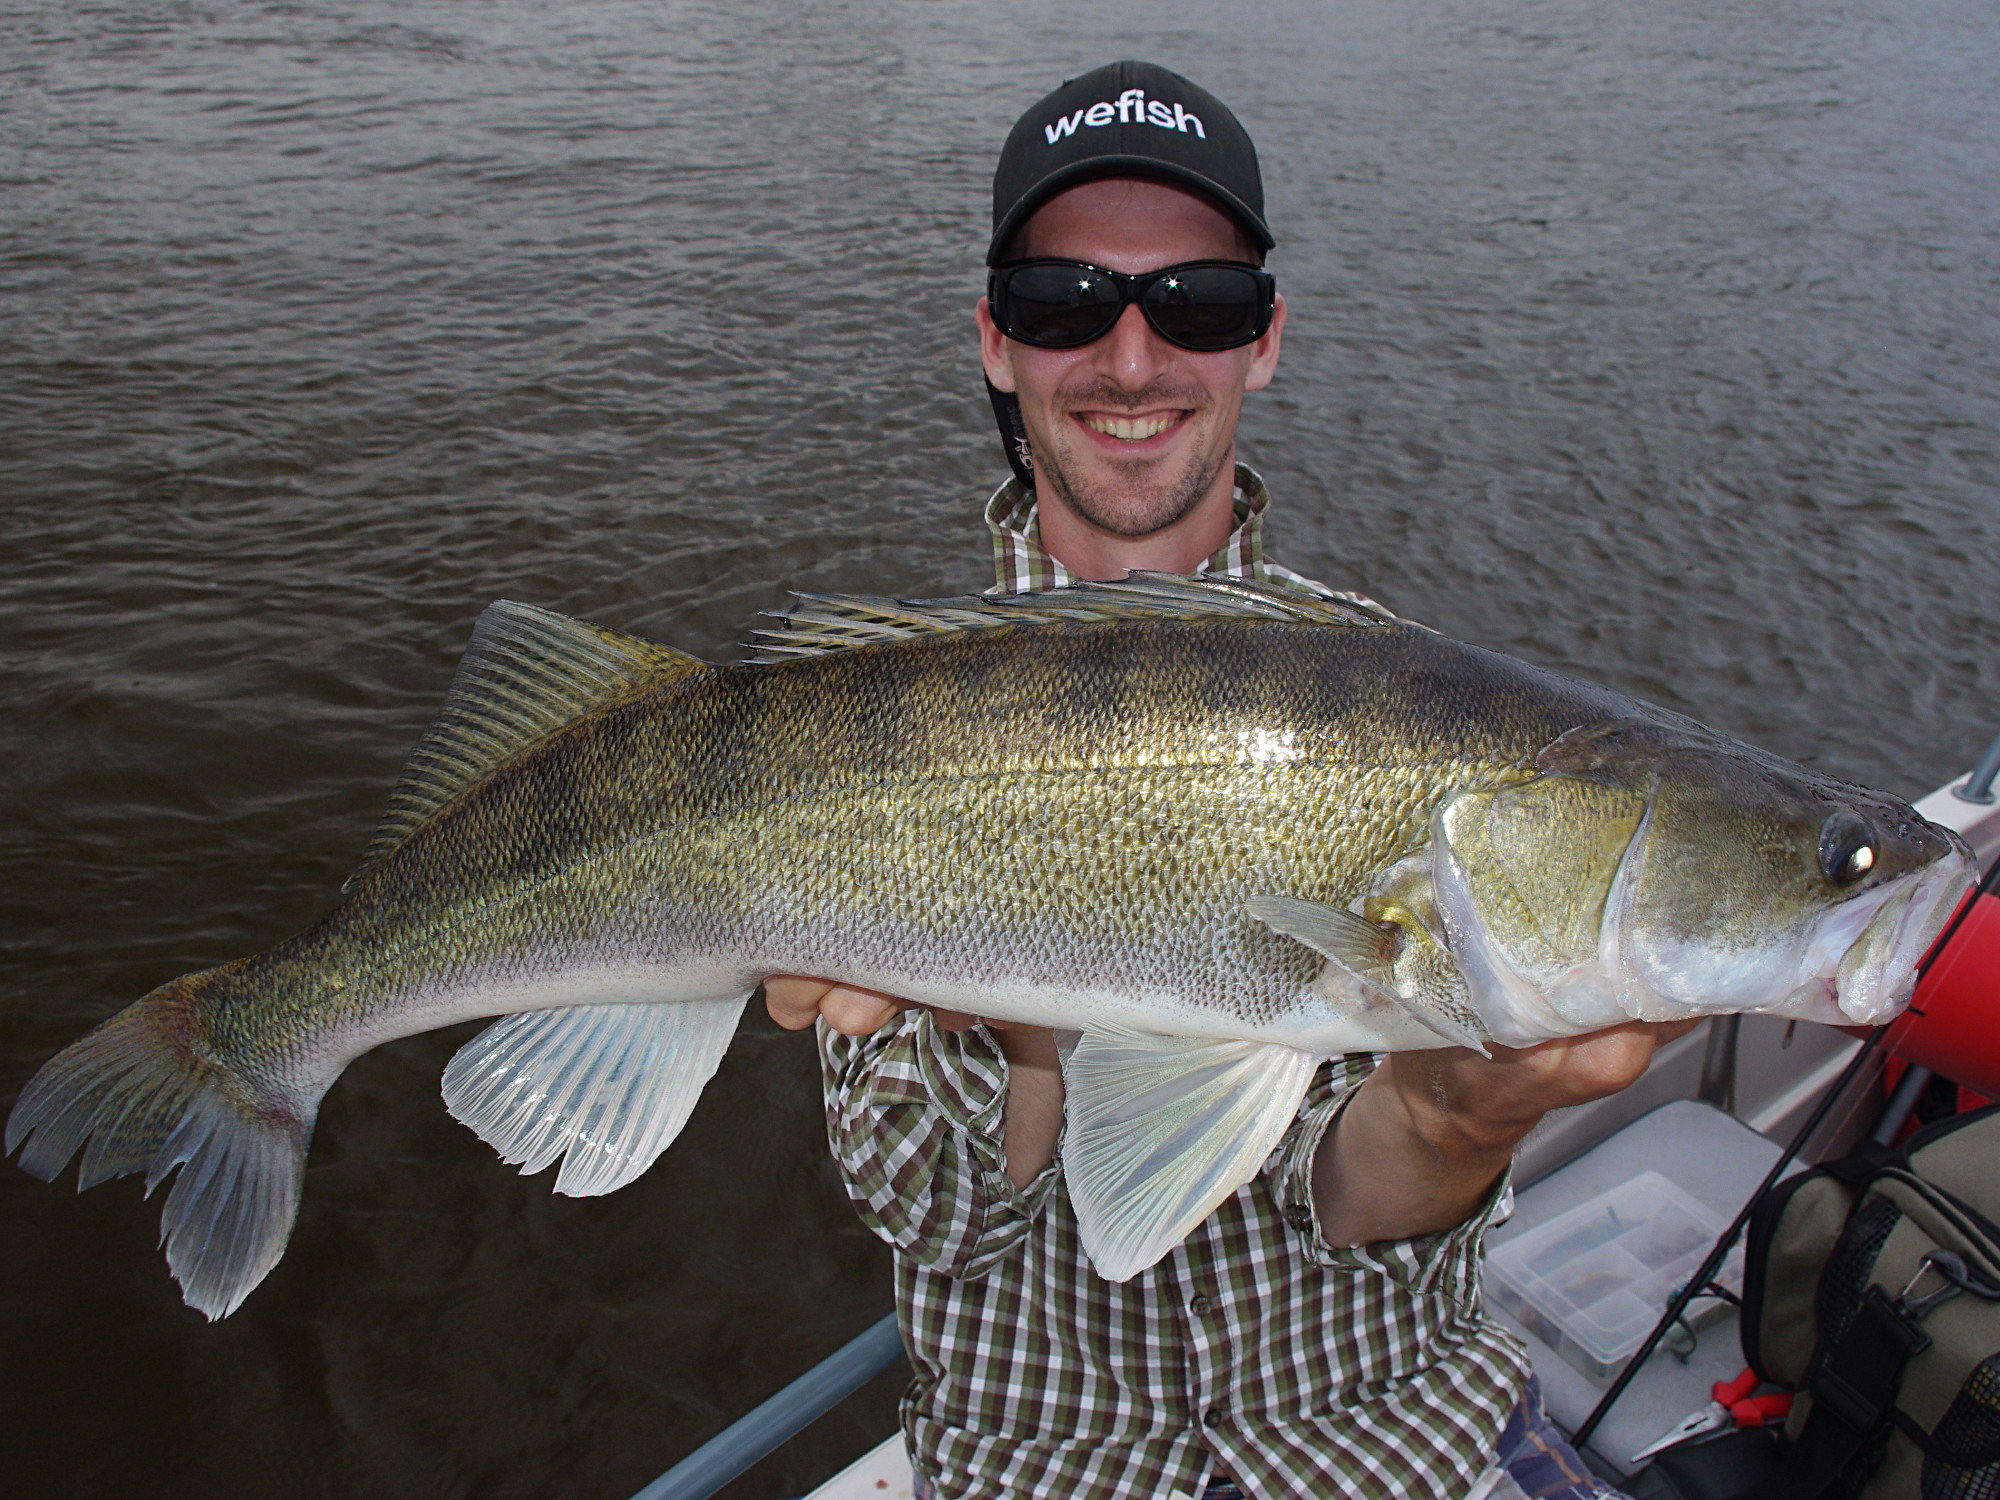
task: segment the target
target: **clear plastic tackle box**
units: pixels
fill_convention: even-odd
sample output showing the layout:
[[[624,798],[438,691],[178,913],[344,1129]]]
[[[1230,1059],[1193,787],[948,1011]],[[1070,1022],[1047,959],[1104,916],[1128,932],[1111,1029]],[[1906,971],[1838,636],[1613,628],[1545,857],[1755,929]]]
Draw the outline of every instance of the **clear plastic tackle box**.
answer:
[[[1676,1290],[1697,1268],[1725,1226],[1714,1213],[1656,1171],[1647,1171],[1591,1198],[1544,1224],[1489,1250],[1486,1263],[1488,1289],[1500,1305],[1591,1380],[1606,1383],[1644,1339]],[[1731,1291],[1741,1292],[1741,1246],[1731,1253],[1716,1281]],[[1714,1300],[1695,1306],[1718,1311]]]

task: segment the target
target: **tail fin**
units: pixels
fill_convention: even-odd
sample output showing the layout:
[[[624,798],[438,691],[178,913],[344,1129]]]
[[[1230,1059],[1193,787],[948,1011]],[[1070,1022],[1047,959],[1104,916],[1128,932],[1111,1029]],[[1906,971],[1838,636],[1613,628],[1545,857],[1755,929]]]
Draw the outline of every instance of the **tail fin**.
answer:
[[[116,1015],[45,1063],[24,1090],[6,1122],[6,1150],[21,1147],[20,1166],[51,1181],[80,1149],[79,1191],[118,1176],[145,1171],[147,1195],[177,1166],[182,1167],[164,1206],[161,1235],[169,1265],[189,1305],[215,1320],[232,1312],[280,1259],[296,1216],[314,1108],[291,1108],[192,1048],[185,1024],[188,1002],[213,970],[179,978]]]

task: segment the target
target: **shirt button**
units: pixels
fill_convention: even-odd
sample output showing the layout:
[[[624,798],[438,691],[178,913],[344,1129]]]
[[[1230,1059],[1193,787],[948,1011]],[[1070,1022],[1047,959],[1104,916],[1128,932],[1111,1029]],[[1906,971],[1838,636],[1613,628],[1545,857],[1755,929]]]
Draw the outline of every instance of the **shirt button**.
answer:
[[[1287,1223],[1295,1230],[1302,1233],[1310,1232],[1313,1227],[1313,1212],[1310,1206],[1305,1204],[1293,1204],[1285,1210],[1284,1216]]]
[[[1223,1407],[1211,1407],[1204,1415],[1203,1421],[1205,1426],[1214,1427],[1221,1425],[1226,1419],[1227,1413]]]
[[[1205,1295],[1197,1295],[1189,1303],[1189,1311],[1197,1316],[1206,1315],[1210,1307],[1210,1299]]]

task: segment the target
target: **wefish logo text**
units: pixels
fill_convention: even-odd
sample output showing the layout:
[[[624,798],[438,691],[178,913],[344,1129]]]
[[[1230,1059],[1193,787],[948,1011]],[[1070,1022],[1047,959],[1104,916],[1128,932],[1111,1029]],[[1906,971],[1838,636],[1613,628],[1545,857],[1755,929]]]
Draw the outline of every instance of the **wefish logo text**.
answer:
[[[1104,127],[1116,121],[1122,123],[1148,123],[1160,128],[1185,132],[1192,130],[1198,138],[1205,139],[1205,131],[1199,118],[1185,110],[1179,102],[1169,105],[1159,100],[1146,100],[1143,90],[1133,88],[1123,92],[1115,102],[1100,101],[1044,127],[1048,144],[1053,145],[1075,132],[1080,127]]]

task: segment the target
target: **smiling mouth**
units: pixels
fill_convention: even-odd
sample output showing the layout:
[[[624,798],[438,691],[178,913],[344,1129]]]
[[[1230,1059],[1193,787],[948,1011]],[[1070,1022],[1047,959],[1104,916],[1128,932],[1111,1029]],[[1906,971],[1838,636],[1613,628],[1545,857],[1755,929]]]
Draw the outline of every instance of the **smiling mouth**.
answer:
[[[1075,414],[1078,421],[1094,432],[1125,442],[1142,442],[1155,437],[1180,423],[1187,414],[1181,410],[1128,417],[1099,412],[1081,412]]]

